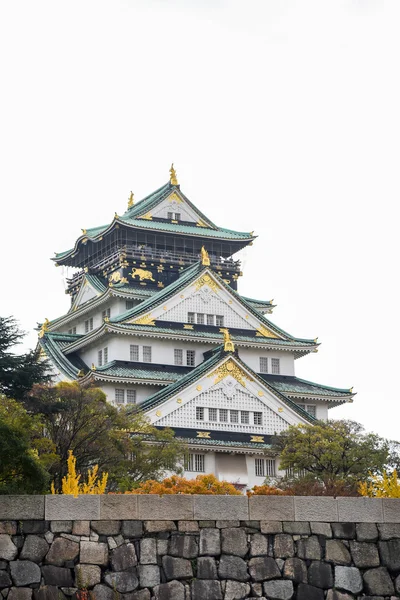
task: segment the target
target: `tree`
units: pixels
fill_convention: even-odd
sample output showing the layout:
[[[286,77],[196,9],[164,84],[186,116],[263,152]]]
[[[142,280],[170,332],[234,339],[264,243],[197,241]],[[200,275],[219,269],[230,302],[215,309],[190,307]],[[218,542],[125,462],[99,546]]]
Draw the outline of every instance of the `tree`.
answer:
[[[370,474],[378,474],[382,472],[389,458],[389,442],[373,433],[364,433],[363,426],[353,421],[340,420],[326,422],[320,421],[313,425],[309,424],[292,426],[275,440],[276,449],[281,453],[281,468],[305,474],[306,479],[322,486],[333,493],[338,489],[342,491],[357,490],[358,482],[367,480]]]
[[[130,492],[125,493],[140,494],[154,494],[169,495],[173,494],[232,495],[242,495],[240,491],[236,489],[234,485],[225,481],[220,481],[212,474],[199,475],[194,479],[187,479],[176,475],[166,478],[161,481],[149,480],[143,482]]]
[[[109,473],[108,488],[125,490],[146,479],[162,477],[167,471],[179,472],[185,449],[170,429],[158,430],[152,426],[140,410],[117,409],[107,402],[105,394],[98,388],[80,385],[79,382],[67,383],[62,382],[54,386],[46,385],[36,385],[27,397],[27,405],[34,414],[40,415],[47,435],[54,445],[57,459],[50,469],[56,490],[61,488],[62,480],[67,474],[67,460],[71,449],[76,459],[76,466],[80,473],[85,473],[97,463],[99,470],[105,470]]]
[[[35,351],[30,351],[24,354],[12,354],[11,348],[20,343],[25,334],[20,330],[16,321],[13,317],[0,317],[0,393],[17,400],[21,400],[34,384],[47,381],[50,377],[47,373],[49,366],[47,361],[39,359],[39,354]]]

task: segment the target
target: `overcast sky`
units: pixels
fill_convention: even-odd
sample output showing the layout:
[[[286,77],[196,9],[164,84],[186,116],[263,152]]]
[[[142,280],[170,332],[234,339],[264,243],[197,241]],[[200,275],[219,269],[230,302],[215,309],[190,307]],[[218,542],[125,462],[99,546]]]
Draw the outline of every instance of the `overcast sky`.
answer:
[[[71,247],[82,229],[104,224],[125,210],[130,189],[138,200],[167,181],[169,165],[174,160],[182,191],[218,225],[244,231],[254,230],[259,237],[245,253],[240,292],[247,296],[275,300],[277,306],[270,320],[297,337],[320,338],[320,351],[296,361],[296,374],[305,379],[358,391],[353,404],[331,410],[331,417],[355,419],[384,436],[398,439],[399,392],[397,383],[399,326],[398,309],[398,278],[400,123],[399,108],[400,0],[80,0],[60,1],[4,0],[0,6],[0,112],[1,276],[0,315],[14,315],[28,333],[27,347],[36,345],[35,322],[56,318],[68,310],[69,297],[64,294],[63,273],[48,258]]]

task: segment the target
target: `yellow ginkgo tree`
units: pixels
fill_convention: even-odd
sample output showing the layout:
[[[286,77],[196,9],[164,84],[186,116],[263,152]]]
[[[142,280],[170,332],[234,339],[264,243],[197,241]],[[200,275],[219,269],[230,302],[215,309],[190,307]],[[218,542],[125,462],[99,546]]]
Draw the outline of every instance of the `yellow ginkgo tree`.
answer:
[[[81,474],[77,474],[76,469],[76,459],[73,454],[73,450],[69,450],[69,455],[67,461],[68,470],[66,476],[62,478],[62,488],[61,493],[72,495],[76,497],[80,494],[104,494],[106,489],[108,477],[108,473],[104,472],[100,479],[98,475],[98,464],[94,465],[93,469],[88,469],[87,482],[80,483],[81,478]],[[58,493],[55,488],[54,483],[52,483],[51,488],[52,495]]]
[[[396,469],[389,475],[385,470],[382,476],[371,476],[369,481],[360,483],[358,491],[362,496],[373,497],[377,497],[400,498],[400,481],[398,477]]]

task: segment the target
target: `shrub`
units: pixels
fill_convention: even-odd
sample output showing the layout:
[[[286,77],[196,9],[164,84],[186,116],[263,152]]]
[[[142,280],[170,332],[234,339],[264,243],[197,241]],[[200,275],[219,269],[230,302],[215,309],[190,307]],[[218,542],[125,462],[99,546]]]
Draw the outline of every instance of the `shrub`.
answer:
[[[383,474],[383,476],[372,476],[369,482],[360,482],[358,490],[362,496],[373,497],[377,497],[400,498],[400,482],[395,468],[392,473],[388,475],[386,471]]]
[[[241,492],[236,489],[234,485],[225,481],[220,481],[211,473],[206,475],[199,475],[194,479],[188,479],[174,475],[159,482],[154,480],[149,480],[140,484],[134,489],[124,494],[157,494],[161,495],[174,494],[192,494],[227,495],[241,495]]]

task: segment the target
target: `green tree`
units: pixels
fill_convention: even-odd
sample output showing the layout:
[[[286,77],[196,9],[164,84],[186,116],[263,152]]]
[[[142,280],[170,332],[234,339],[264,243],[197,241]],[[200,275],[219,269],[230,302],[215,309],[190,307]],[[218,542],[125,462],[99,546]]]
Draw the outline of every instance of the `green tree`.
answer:
[[[328,492],[335,493],[335,490],[346,491],[356,490],[358,482],[367,480],[370,473],[377,474],[383,471],[388,462],[390,449],[388,441],[372,433],[365,433],[362,425],[352,421],[338,420],[329,422],[320,421],[315,424],[305,424],[291,427],[275,440],[275,447],[281,454],[281,469],[290,469],[295,472],[305,474],[305,478],[325,488]]]
[[[0,393],[20,401],[32,387],[36,383],[47,381],[49,377],[47,373],[48,369],[48,362],[39,359],[39,354],[35,351],[31,351],[21,354],[14,354],[11,350],[15,345],[19,344],[24,336],[24,333],[20,330],[16,321],[13,317],[0,317]]]
[[[96,463],[100,470],[109,472],[109,489],[129,489],[137,483],[147,479],[164,477],[166,471],[179,472],[185,450],[182,444],[174,438],[173,432],[168,429],[160,431],[151,425],[141,411],[118,409],[107,402],[105,394],[98,388],[90,386],[81,386],[79,382],[67,383],[62,382],[54,386],[44,385],[35,385],[27,399],[27,405],[33,413],[40,416],[47,435],[54,445],[57,459],[51,466],[50,470],[56,489],[60,489],[62,480],[67,471],[68,451],[72,450],[75,457],[77,470],[84,473]]]

